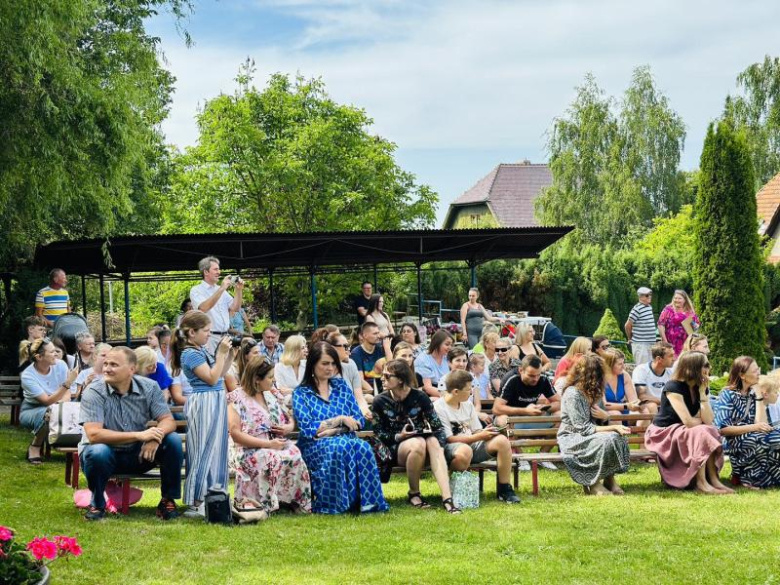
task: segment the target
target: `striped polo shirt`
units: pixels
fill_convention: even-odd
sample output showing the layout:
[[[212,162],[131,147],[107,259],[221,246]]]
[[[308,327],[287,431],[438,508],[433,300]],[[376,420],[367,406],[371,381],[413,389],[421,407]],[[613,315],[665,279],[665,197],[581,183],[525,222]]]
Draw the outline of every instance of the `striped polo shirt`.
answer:
[[[633,324],[632,336],[631,343],[640,343],[653,344],[656,340],[656,323],[651,305],[646,305],[642,303],[637,303],[632,309],[628,317]]]
[[[48,286],[38,291],[35,301],[35,309],[43,309],[43,317],[54,322],[63,314],[67,313],[69,302],[69,295],[67,290],[63,288],[59,289],[53,289]]]

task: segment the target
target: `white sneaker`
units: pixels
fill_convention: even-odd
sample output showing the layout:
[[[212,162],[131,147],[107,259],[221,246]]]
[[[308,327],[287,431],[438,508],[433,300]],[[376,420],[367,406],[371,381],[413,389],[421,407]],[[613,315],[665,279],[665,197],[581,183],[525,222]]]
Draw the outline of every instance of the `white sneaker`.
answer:
[[[518,470],[520,471],[527,472],[531,470],[531,467],[529,462],[522,460],[518,462]]]
[[[557,471],[558,467],[552,462],[544,461],[542,461],[538,463],[542,468],[553,471]]]
[[[185,510],[182,515],[187,518],[205,518],[205,505],[206,504],[202,503],[198,506],[192,506],[194,505],[187,506]]]

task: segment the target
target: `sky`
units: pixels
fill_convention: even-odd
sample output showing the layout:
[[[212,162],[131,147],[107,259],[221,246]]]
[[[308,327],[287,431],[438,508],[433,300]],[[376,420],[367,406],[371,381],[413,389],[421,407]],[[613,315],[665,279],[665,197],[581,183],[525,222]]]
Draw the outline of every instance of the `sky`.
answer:
[[[696,169],[707,125],[721,113],[726,95],[737,93],[736,78],[748,65],[779,54],[780,1],[660,0],[639,3],[622,0],[363,0],[194,0],[195,12],[182,23],[195,42],[188,49],[172,15],[164,12],[146,22],[148,33],[160,37],[166,65],[177,79],[170,115],[162,126],[168,142],[183,148],[197,143],[196,113],[209,98],[236,91],[235,77],[241,64],[249,57],[256,63],[255,85],[261,89],[273,72],[322,78],[333,100],[365,109],[374,122],[369,131],[397,144],[396,162],[439,193],[438,224],[442,221],[450,203],[500,163],[547,162],[546,134],[555,118],[563,115],[588,72],[609,95],[621,97],[636,66],[649,65],[657,85],[686,124],[687,136],[681,167]]]

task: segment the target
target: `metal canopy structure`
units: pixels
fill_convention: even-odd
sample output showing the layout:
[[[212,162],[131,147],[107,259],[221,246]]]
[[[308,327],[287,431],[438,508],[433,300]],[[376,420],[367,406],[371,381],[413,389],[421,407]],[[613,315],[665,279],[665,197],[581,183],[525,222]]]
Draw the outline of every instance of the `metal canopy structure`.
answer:
[[[243,275],[268,277],[271,291],[271,319],[275,320],[274,276],[309,275],[314,327],[318,327],[316,275],[374,271],[374,281],[382,265],[381,271],[417,270],[418,280],[418,307],[421,319],[423,311],[423,296],[421,288],[421,271],[424,264],[446,261],[465,261],[471,270],[472,286],[476,285],[475,266],[490,260],[501,259],[532,258],[571,231],[573,227],[529,227],[450,230],[367,231],[287,233],[217,233],[138,236],[56,242],[37,248],[34,264],[39,269],[63,268],[68,273],[82,276],[82,301],[86,308],[85,278],[100,279],[103,334],[105,340],[105,303],[103,285],[106,280],[124,281],[126,326],[128,341],[130,337],[130,314],[129,281],[193,280],[200,278],[195,266],[200,259],[210,255],[219,258],[222,270],[239,272]]]

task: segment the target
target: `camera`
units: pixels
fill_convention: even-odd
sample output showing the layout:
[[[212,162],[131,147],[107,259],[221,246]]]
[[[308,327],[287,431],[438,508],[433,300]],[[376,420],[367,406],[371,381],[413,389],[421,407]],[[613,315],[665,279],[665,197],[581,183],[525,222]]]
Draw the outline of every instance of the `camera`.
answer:
[[[239,276],[237,275],[233,275],[229,277],[228,277],[230,282],[233,284],[242,284],[244,283],[243,279]]]
[[[240,347],[242,342],[244,338],[245,337],[240,335],[230,336],[231,345],[234,349]]]

